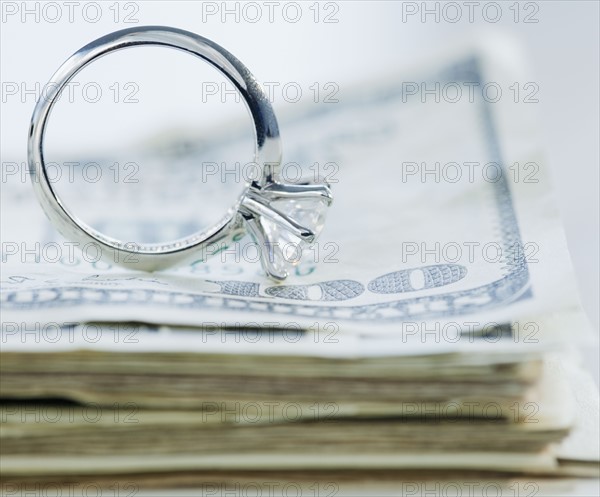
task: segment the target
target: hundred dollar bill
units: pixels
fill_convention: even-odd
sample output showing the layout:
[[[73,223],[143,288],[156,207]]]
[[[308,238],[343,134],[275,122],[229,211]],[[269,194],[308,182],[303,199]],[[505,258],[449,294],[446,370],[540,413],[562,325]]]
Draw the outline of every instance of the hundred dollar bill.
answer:
[[[567,320],[571,340],[586,327],[579,310],[567,249],[529,108],[508,98],[490,98],[480,89],[489,83],[503,85],[520,80],[519,58],[503,56],[504,47],[490,43],[456,52],[439,64],[380,80],[372,86],[341,92],[337,103],[309,108],[281,120],[286,163],[300,164],[305,173],[326,176],[336,196],[321,238],[284,284],[275,284],[264,277],[247,237],[228,247],[211,247],[213,254],[199,254],[198,260],[185,267],[154,273],[129,270],[107,263],[60,238],[44,216],[27,181],[7,170],[2,185],[2,263],[1,301],[4,323],[115,321],[140,321],[160,324],[223,327],[229,325],[282,327],[293,322],[304,328],[333,322],[343,330],[363,333],[402,332],[407,323],[457,324],[465,329],[541,315],[548,321]],[[87,189],[88,217],[107,234],[128,233],[133,241],[174,238],[190,231],[190,219],[181,218],[182,205],[199,206],[198,220],[209,213],[212,205],[192,196],[190,186],[203,184],[207,168],[197,167],[197,151],[175,146],[170,135],[163,144],[159,139],[149,141],[140,156],[157,171],[146,196],[111,197],[105,188]],[[428,98],[421,88],[460,88],[463,98]],[[230,154],[242,146],[213,138],[211,155]],[[176,176],[181,185],[181,193],[161,188],[161,172]],[[136,208],[141,215],[124,226],[118,214]],[[184,129],[178,136],[181,143],[192,143],[200,137]],[[172,168],[168,155],[175,150],[183,167]]]

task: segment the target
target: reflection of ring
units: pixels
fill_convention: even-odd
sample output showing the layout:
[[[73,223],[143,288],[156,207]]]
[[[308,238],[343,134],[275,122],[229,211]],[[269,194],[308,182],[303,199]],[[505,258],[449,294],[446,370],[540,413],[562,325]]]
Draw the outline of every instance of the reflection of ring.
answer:
[[[288,265],[297,263],[302,249],[315,241],[323,225],[325,213],[332,200],[329,186],[324,182],[307,182],[295,184],[284,184],[280,179],[281,146],[277,122],[272,108],[262,88],[244,65],[230,53],[210,40],[189,32],[170,27],[150,26],[121,30],[105,36],[83,47],[66,61],[54,75],[47,86],[51,90],[37,101],[29,131],[28,152],[29,168],[35,191],[44,210],[57,229],[66,237],[83,244],[90,243],[96,244],[105,259],[130,267],[146,270],[161,269],[181,262],[200,259],[217,251],[208,249],[218,244],[224,246],[241,232],[249,232],[259,248],[263,268],[272,279],[281,280],[286,279]],[[225,75],[242,95],[253,120],[256,142],[255,161],[260,169],[259,179],[246,184],[245,191],[217,224],[209,229],[172,242],[156,244],[137,244],[125,243],[101,234],[81,221],[65,207],[51,186],[44,161],[43,147],[44,133],[49,114],[65,85],[82,69],[93,61],[111,52],[140,45],[166,46],[188,52],[207,61]],[[294,257],[289,256],[290,246],[294,247]]]

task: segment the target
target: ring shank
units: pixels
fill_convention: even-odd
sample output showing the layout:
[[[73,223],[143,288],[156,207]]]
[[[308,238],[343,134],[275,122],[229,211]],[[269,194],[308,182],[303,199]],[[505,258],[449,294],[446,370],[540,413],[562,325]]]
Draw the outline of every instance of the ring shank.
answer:
[[[176,241],[158,244],[139,244],[120,241],[101,234],[81,221],[65,207],[52,187],[45,167],[43,146],[46,125],[52,109],[63,89],[76,74],[95,60],[112,52],[128,48],[147,45],[168,47],[190,53],[206,61],[227,77],[241,94],[253,120],[255,139],[255,161],[261,169],[261,181],[266,181],[273,175],[278,174],[281,160],[281,146],[278,125],[271,105],[262,88],[246,67],[228,51],[212,41],[193,33],[175,28],[158,26],[147,26],[120,30],[100,38],[83,47],[69,58],[56,72],[47,85],[53,91],[38,100],[32,116],[28,139],[28,162],[34,188],[44,211],[61,234],[71,240],[85,245],[91,243],[96,244],[105,260],[137,269],[148,270],[162,269],[198,257],[198,253],[211,244],[218,243],[230,238],[241,230],[241,221],[237,213],[243,194],[227,212],[219,223],[209,229]]]

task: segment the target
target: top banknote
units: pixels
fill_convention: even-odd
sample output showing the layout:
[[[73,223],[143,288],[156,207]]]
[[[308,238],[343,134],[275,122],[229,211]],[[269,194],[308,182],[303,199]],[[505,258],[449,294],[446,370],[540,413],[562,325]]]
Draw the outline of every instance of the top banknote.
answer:
[[[335,198],[319,241],[307,250],[284,285],[264,278],[254,242],[247,236],[232,244],[209,246],[192,264],[162,272],[135,271],[101,259],[95,247],[78,246],[61,238],[48,222],[36,200],[28,176],[19,170],[20,159],[6,162],[2,190],[2,306],[4,323],[134,321],[185,326],[299,328],[332,326],[341,332],[410,334],[438,328],[433,332],[461,333],[538,316],[555,323],[568,319],[573,330],[584,329],[577,320],[580,316],[567,249],[535,131],[533,109],[523,98],[535,99],[535,86],[529,86],[515,58],[498,56],[498,46],[492,43],[460,50],[412,73],[383,78],[369,87],[342,89],[333,102],[280,118],[284,150],[282,173],[288,183],[313,174],[330,182]],[[226,142],[215,133],[202,150],[172,146],[172,136],[146,142],[143,149],[133,153],[144,165],[144,196],[114,194],[114,171],[106,165],[101,180],[80,189],[59,175],[71,197],[89,204],[86,220],[107,235],[128,237],[132,245],[187,236],[223,211],[213,212],[217,199],[247,177],[252,157],[239,157],[233,170],[222,162],[202,162],[198,156],[210,149],[210,157],[234,157],[243,147],[233,139]],[[166,176],[181,187],[176,191],[160,188]],[[176,140],[198,141],[201,137],[188,130]],[[283,247],[293,259],[295,247]]]

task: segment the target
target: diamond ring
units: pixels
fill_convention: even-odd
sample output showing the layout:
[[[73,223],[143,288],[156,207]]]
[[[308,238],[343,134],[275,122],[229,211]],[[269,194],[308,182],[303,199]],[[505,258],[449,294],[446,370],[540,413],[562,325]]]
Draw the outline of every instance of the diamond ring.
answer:
[[[121,30],[102,37],[80,49],[61,66],[46,86],[51,90],[39,99],[33,113],[28,140],[28,163],[33,185],[41,205],[50,220],[61,234],[72,241],[95,244],[104,259],[129,267],[151,271],[195,260],[203,260],[203,255],[212,252],[206,249],[217,244],[226,244],[240,239],[240,234],[245,232],[251,235],[259,249],[262,266],[269,277],[277,281],[285,280],[291,266],[298,263],[303,249],[314,243],[323,226],[326,212],[333,199],[328,183],[319,180],[288,184],[281,180],[281,146],[278,125],[271,105],[261,86],[240,61],[216,43],[193,33],[170,27],[148,26]],[[241,95],[252,117],[255,137],[255,162],[260,170],[257,179],[248,182],[243,192],[219,222],[210,228],[171,242],[156,244],[125,243],[97,231],[84,223],[66,207],[52,187],[46,168],[43,149],[45,128],[51,111],[62,90],[77,73],[96,59],[114,51],[142,45],[154,45],[173,48],[192,54],[208,62],[230,80]],[[291,246],[295,247],[293,258],[284,248]]]

